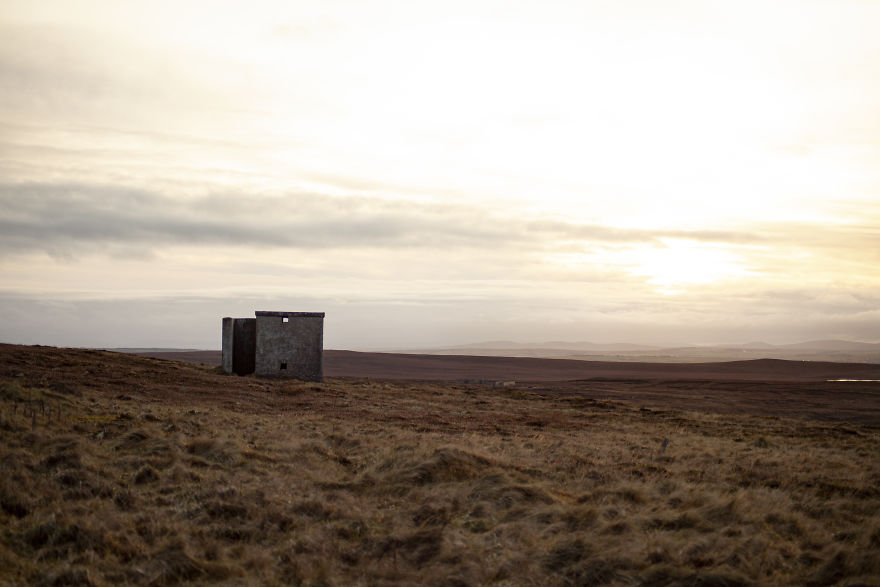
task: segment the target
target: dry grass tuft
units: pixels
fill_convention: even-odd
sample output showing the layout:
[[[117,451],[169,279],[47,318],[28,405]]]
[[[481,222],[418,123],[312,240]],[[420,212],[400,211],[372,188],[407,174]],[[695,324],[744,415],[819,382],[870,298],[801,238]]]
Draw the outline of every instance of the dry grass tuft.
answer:
[[[91,574],[88,568],[72,566],[65,564],[64,567],[39,578],[35,583],[41,587],[49,587],[76,586],[87,587],[97,585],[92,579]]]
[[[379,467],[380,471],[393,471],[385,475],[385,480],[390,483],[401,484],[411,486],[462,481],[478,477],[490,464],[489,459],[457,449],[449,448],[441,448],[433,452],[430,456],[416,460],[409,460],[399,463],[397,459],[393,457]]]
[[[207,466],[206,462],[210,464],[225,466],[236,464],[240,456],[238,448],[230,441],[222,442],[215,439],[203,438],[192,440],[185,445],[185,449],[187,453],[196,457],[190,461],[197,466]]]
[[[183,542],[179,541],[173,541],[160,549],[152,555],[145,571],[148,585],[173,585],[186,581],[207,580],[216,581],[244,575],[241,571],[237,572],[223,565],[207,561],[198,560],[189,555]]]

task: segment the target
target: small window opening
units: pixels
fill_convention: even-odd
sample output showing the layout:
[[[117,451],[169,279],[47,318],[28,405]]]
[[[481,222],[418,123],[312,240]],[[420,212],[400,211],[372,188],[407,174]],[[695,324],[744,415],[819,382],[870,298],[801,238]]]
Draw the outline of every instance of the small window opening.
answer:
[[[282,317],[282,322],[284,323],[288,323],[289,321],[289,317],[285,316],[286,317]]]
[[[286,370],[287,368],[287,362],[281,362],[280,365],[280,370]]]

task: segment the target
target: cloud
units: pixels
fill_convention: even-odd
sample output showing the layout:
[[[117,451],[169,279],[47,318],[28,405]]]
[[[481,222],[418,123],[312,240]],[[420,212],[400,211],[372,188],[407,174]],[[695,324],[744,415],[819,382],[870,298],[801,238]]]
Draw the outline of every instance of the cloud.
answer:
[[[588,340],[600,342],[638,341],[683,345],[698,341],[714,342],[763,340],[775,343],[792,342],[836,336],[875,341],[880,323],[880,311],[822,299],[822,291],[806,291],[799,301],[783,300],[769,312],[760,311],[774,301],[760,292],[749,298],[704,300],[644,299],[638,303],[621,303],[613,313],[597,298],[582,300],[579,304],[563,296],[532,299],[528,292],[511,292],[510,297],[441,295],[406,300],[387,297],[366,300],[355,290],[339,296],[316,295],[305,290],[296,292],[219,296],[175,295],[77,299],[62,295],[26,296],[0,290],[0,315],[5,319],[0,341],[34,344],[101,346],[159,346],[219,349],[219,320],[221,316],[248,316],[256,309],[290,309],[326,311],[325,340],[328,348],[427,348],[485,340],[489,333],[505,339],[538,342],[545,340]]]
[[[684,239],[707,242],[748,243],[754,244],[766,241],[767,237],[751,231],[709,230],[625,229],[602,225],[573,223],[554,221],[534,221],[527,225],[530,230],[550,234],[555,234],[559,238],[616,243],[655,242],[661,239]]]
[[[462,210],[362,198],[338,198],[305,193],[290,193],[283,196],[264,197],[223,194],[181,199],[141,190],[79,184],[54,185],[38,184],[8,184],[0,186],[0,203],[6,212],[0,223],[0,248],[6,251],[51,250],[66,248],[73,252],[97,245],[136,244],[155,249],[175,244],[305,248],[443,246],[506,241],[511,238],[503,228],[480,224],[480,219],[459,215]]]
[[[664,238],[685,238],[715,241],[759,241],[753,234],[722,231],[634,230],[556,221],[532,221],[517,217],[507,217],[478,206],[424,204],[369,197],[338,197],[309,193],[288,193],[281,195],[259,196],[228,192],[192,198],[178,198],[145,190],[85,184],[0,183],[0,205],[5,211],[0,223],[0,253],[44,251],[53,254],[75,255],[114,246],[137,246],[149,251],[175,245],[188,245],[314,249],[357,247],[380,248],[512,247],[545,249],[555,243],[573,240],[609,244],[656,242]]]

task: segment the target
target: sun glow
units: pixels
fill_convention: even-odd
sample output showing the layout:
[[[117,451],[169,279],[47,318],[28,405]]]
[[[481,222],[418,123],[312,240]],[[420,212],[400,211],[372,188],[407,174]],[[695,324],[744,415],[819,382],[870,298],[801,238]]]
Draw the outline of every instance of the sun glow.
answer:
[[[631,275],[647,277],[647,282],[657,287],[658,292],[667,294],[682,293],[688,286],[705,285],[749,276],[752,272],[745,266],[742,258],[728,250],[718,247],[690,241],[663,239],[663,246],[640,251],[634,259],[635,266],[631,271]]]
[[[660,239],[659,244],[626,246],[611,250],[588,253],[569,253],[552,256],[553,262],[569,271],[581,272],[588,268],[603,268],[621,272],[646,284],[656,293],[671,295],[683,293],[693,288],[755,277],[757,273],[741,255],[724,246],[683,239]]]

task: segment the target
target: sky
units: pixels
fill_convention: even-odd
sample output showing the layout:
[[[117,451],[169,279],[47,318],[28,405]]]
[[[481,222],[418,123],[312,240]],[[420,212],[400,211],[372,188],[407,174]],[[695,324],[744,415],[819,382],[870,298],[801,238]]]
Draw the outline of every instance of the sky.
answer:
[[[0,13],[0,342],[66,346],[219,348],[221,316],[253,316],[254,310],[325,311],[325,347],[363,350],[441,347],[487,340],[629,342],[650,344],[783,343],[817,339],[880,340],[880,2],[865,0],[642,0],[246,1],[43,1],[3,3]]]

